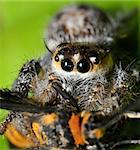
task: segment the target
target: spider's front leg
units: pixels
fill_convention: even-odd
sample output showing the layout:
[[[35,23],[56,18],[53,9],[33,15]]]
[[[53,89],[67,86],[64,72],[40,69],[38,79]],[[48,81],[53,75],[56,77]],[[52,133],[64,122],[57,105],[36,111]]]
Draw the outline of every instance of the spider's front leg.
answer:
[[[5,132],[8,125],[12,120],[17,118],[19,113],[20,118],[21,116],[24,121],[24,115],[22,116],[23,113],[20,112],[40,113],[43,112],[47,113],[47,112],[51,111],[52,105],[56,107],[58,103],[58,107],[63,108],[62,104],[63,105],[71,110],[74,108],[73,110],[77,110],[78,107],[75,99],[66,92],[58,82],[56,77],[51,73],[49,73],[43,69],[43,68],[38,61],[32,60],[28,62],[21,68],[21,69],[18,77],[14,83],[14,84],[11,91],[9,90],[0,90],[0,101],[1,105],[0,107],[4,109],[12,110],[12,111],[8,116],[6,120],[0,125],[0,133],[2,134]]]
[[[35,60],[32,60],[28,62],[24,64],[24,65],[21,69],[18,77],[15,81],[12,88],[12,91],[18,92],[25,97],[27,97],[28,93],[30,89],[31,87],[32,89],[32,85],[31,85],[34,78],[37,77],[38,77],[38,76],[41,71],[42,67],[41,67],[39,62]]]
[[[9,107],[9,111],[13,107],[14,109],[13,105],[15,104],[15,107],[19,105],[16,104],[22,105],[22,103],[27,103],[22,101],[24,100],[20,98],[21,97],[25,98],[29,95],[28,94],[29,91],[31,87],[32,89],[31,83],[32,85],[32,81],[35,77],[36,75],[37,77],[41,69],[41,67],[38,61],[32,60],[23,65],[23,66],[20,71],[18,78],[15,81],[11,91],[9,90],[0,90],[0,107],[3,108]],[[13,112],[10,112],[5,120],[5,121],[0,124],[0,134],[4,134],[9,123],[12,122],[13,119],[19,116],[21,116],[21,114],[15,111],[11,111]],[[19,98],[18,97],[19,96],[20,96]]]

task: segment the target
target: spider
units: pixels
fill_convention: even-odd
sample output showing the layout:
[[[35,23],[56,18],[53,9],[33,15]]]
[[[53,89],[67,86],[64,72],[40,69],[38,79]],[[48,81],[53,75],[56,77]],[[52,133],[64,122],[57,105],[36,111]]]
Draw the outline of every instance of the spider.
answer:
[[[122,18],[117,22],[113,21],[108,15],[98,8],[84,5],[80,5],[76,6],[71,6],[64,9],[55,16],[48,29],[48,33],[45,36],[44,42],[48,53],[37,60],[31,60],[24,64],[20,71],[18,76],[13,85],[11,90],[5,89],[0,89],[0,108],[11,110],[11,111],[4,122],[0,124],[0,133],[5,134],[11,143],[20,148],[33,149],[85,149],[89,150],[104,149],[112,149],[120,145],[127,144],[140,144],[140,139],[127,139],[120,141],[118,140],[122,139],[118,128],[122,128],[122,124],[127,120],[124,118],[140,118],[139,112],[137,112],[140,102],[139,103],[140,91],[139,82],[140,78],[139,73],[139,62],[130,51],[123,52],[117,45],[121,35],[118,34],[120,30],[121,24],[129,18],[133,18],[137,11],[133,11],[129,15]],[[115,56],[118,52],[119,57]]]

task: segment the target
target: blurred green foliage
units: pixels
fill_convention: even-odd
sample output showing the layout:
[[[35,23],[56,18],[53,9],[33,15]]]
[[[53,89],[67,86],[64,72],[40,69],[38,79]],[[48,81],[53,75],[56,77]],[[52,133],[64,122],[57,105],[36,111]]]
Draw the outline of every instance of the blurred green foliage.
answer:
[[[24,62],[25,63],[28,59],[40,57],[45,52],[45,48],[43,42],[43,36],[44,30],[48,23],[57,11],[69,4],[81,3],[85,3],[94,4],[105,10],[106,10],[110,13],[114,13],[118,10],[127,10],[132,9],[138,6],[138,1],[133,0],[115,1],[106,1],[102,0],[98,1],[85,1],[83,0],[79,1],[69,0],[61,1],[57,0],[47,1],[32,0],[28,1],[21,0],[13,1],[8,1],[0,1],[0,88],[10,88],[12,84],[18,73],[18,72]],[[0,150],[8,150],[8,144],[3,135],[0,138]],[[6,115],[8,111],[0,110],[0,121],[2,121]]]

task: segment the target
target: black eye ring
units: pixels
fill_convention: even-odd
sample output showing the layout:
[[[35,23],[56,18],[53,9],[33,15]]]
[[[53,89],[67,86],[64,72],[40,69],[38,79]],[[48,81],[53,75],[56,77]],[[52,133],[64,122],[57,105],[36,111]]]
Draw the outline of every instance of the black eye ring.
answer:
[[[73,62],[68,58],[66,58],[61,61],[61,65],[62,69],[68,72],[71,72],[73,70],[74,66]]]
[[[81,59],[77,64],[77,70],[82,73],[85,73],[89,71],[90,69],[90,62],[85,59]]]

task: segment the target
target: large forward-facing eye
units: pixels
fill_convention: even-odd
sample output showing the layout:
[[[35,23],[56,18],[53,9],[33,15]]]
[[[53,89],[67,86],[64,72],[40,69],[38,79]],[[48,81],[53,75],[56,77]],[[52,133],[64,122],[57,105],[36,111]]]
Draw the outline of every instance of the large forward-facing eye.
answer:
[[[61,65],[62,69],[69,72],[73,70],[74,66],[73,62],[70,60],[70,59],[66,58],[61,61]]]
[[[89,71],[90,69],[90,62],[85,59],[81,59],[77,64],[77,70],[82,73],[85,73]]]

